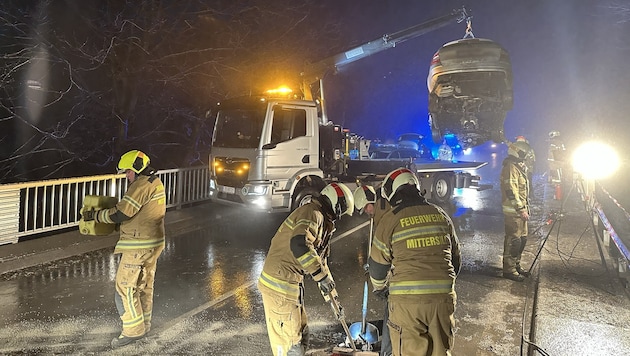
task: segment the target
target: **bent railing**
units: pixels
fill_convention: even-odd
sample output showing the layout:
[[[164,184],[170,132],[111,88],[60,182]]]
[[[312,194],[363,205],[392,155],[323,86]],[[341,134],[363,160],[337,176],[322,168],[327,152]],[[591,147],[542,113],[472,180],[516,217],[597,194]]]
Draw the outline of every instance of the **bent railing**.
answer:
[[[42,233],[77,226],[80,218],[79,210],[82,206],[84,195],[98,195],[113,196],[120,199],[128,187],[124,174],[117,174],[49,180],[0,185],[0,245],[10,243],[17,243],[20,237]],[[179,208],[188,204],[209,200],[209,169],[205,166],[187,168],[163,170],[157,172],[165,187],[167,208]]]

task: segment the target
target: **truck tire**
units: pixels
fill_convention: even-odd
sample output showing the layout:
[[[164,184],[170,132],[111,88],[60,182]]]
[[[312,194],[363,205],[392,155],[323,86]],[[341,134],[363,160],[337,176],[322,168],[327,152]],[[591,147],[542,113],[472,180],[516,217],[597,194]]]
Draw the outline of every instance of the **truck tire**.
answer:
[[[310,202],[313,197],[319,195],[319,191],[314,187],[307,186],[294,193],[291,206],[291,212],[297,208]]]
[[[453,176],[449,174],[443,173],[437,173],[434,178],[431,189],[431,197],[435,202],[440,203],[445,203],[450,201],[453,190]]]

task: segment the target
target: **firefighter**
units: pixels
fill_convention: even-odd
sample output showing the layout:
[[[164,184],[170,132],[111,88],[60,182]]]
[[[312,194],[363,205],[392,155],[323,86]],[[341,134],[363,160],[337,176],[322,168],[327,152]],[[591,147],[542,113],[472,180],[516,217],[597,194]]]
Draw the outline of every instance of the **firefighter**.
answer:
[[[373,218],[375,210],[374,205],[376,201],[376,191],[372,186],[368,185],[361,185],[354,190],[353,196],[355,207],[359,212],[360,216],[365,212],[371,218]]]
[[[366,185],[361,185],[354,192],[354,198],[355,206],[361,215],[364,211],[372,218],[373,228],[376,228],[378,222],[390,207],[389,203],[380,194],[380,187],[378,193],[372,186]],[[390,356],[392,353],[392,347],[388,328],[386,324],[388,317],[388,311],[386,303],[383,318],[383,329],[381,333],[381,342],[379,356]],[[364,268],[369,269],[369,264],[366,264]]]
[[[369,261],[369,272],[375,295],[387,298],[389,317],[387,323],[391,339],[393,355],[450,355],[453,345],[454,316],[456,297],[454,286],[456,277],[461,267],[461,258],[458,240],[450,218],[443,209],[426,201],[421,193],[419,181],[413,172],[402,167],[389,173],[381,185],[382,196],[392,205],[377,225]],[[388,274],[393,263],[395,267],[388,280]]]
[[[153,290],[157,261],[165,245],[165,232],[164,221],[166,210],[166,199],[164,185],[156,174],[156,170],[149,166],[150,160],[146,154],[136,149],[123,154],[118,164],[119,173],[125,173],[128,183],[128,189],[115,207],[109,209],[84,211],[82,216],[85,221],[94,220],[99,223],[120,224],[120,236],[113,254],[121,254],[120,260],[115,279],[116,286],[115,303],[122,322],[122,333],[111,341],[111,346],[115,348],[126,345],[145,336],[150,331],[153,305]]]
[[[316,281],[323,295],[330,295],[336,286],[327,263],[332,235],[335,229],[335,222],[344,215],[352,215],[354,208],[352,191],[342,183],[331,183],[322,189],[319,196],[313,198],[311,202],[297,208],[289,215],[278,229],[272,240],[258,283],[262,297],[269,340],[274,356],[297,355],[304,355],[308,346],[308,334],[307,317],[303,303],[303,283],[304,275],[309,275]]]
[[[520,267],[521,256],[526,244],[528,231],[527,222],[529,218],[529,183],[527,162],[532,151],[528,143],[521,141],[517,141],[508,146],[508,156],[504,159],[500,177],[502,197],[502,209],[504,216],[505,236],[503,258],[503,277],[520,282],[524,281],[529,274]]]

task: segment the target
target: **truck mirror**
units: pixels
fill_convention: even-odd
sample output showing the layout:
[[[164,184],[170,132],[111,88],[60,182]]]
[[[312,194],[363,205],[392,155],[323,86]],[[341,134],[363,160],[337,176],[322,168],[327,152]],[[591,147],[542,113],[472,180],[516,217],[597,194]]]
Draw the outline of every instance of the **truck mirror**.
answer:
[[[263,144],[262,149],[272,149],[276,147],[278,145],[275,143],[269,143],[264,145]]]

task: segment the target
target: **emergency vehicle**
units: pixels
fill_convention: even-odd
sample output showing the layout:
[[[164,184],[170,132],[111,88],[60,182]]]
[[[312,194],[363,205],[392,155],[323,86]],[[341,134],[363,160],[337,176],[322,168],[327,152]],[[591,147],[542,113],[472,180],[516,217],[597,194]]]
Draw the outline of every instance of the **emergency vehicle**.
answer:
[[[213,111],[215,122],[211,152],[209,159],[211,199],[216,202],[236,204],[270,212],[288,212],[308,201],[328,183],[332,181],[350,182],[371,181],[376,185],[393,169],[404,166],[416,171],[429,198],[439,202],[449,201],[454,188],[479,188],[479,177],[470,172],[485,166],[487,162],[456,162],[419,159],[406,161],[382,159],[370,159],[368,153],[370,141],[328,120],[326,109],[322,78],[326,72],[368,56],[393,47],[402,42],[446,25],[456,19],[459,23],[467,18],[466,9],[458,9],[449,14],[382,37],[313,64],[302,73],[302,95],[298,97],[285,87],[259,95],[250,95],[226,100],[219,103]]]

